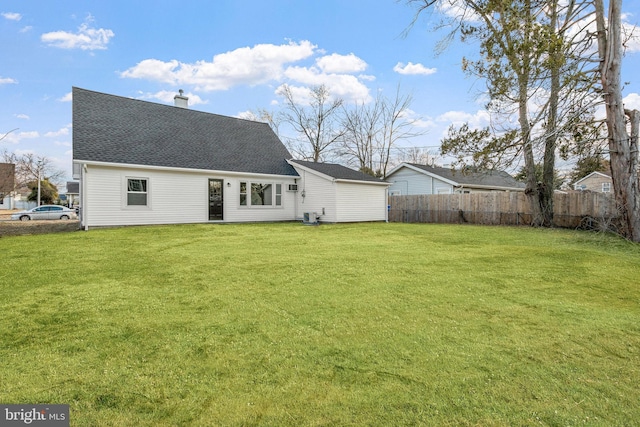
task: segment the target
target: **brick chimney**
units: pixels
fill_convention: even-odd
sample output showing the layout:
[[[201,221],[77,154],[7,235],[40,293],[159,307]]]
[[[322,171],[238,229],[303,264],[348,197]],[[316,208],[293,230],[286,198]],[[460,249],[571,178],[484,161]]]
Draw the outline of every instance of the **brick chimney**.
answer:
[[[188,100],[189,98],[183,95],[184,92],[181,88],[179,91],[179,95],[175,95],[174,98],[174,105],[177,107],[184,108],[188,108]]]

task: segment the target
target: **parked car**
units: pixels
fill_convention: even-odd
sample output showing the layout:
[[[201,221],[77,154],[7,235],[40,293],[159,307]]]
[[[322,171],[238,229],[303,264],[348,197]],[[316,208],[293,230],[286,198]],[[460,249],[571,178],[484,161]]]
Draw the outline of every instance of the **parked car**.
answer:
[[[62,220],[77,219],[77,216],[74,210],[58,205],[43,205],[32,209],[18,212],[11,215],[11,219],[24,221],[33,220]]]

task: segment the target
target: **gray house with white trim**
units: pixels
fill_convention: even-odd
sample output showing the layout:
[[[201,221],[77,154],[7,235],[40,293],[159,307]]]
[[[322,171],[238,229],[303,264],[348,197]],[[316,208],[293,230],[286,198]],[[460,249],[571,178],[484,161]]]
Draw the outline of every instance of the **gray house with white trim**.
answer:
[[[73,87],[73,177],[80,182],[81,222],[83,227],[129,225],[219,222],[293,221],[302,219],[311,209],[319,214],[321,221],[333,222],[354,221],[381,221],[386,219],[386,193],[388,184],[359,172],[337,165],[309,165],[304,162],[292,160],[290,153],[267,124],[187,109],[187,97],[176,95],[176,106],[162,105]]]
[[[390,171],[386,179],[391,185],[388,192],[392,195],[451,194],[472,193],[494,191],[524,191],[525,184],[516,180],[506,172],[498,171],[463,171],[440,167],[410,163],[402,163]]]

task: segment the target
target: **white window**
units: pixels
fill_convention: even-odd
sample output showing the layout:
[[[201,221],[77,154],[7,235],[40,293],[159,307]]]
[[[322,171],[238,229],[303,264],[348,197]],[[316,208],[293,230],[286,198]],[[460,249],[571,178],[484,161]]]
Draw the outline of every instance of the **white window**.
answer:
[[[239,201],[241,206],[256,206],[277,207],[282,206],[282,184],[277,184],[265,182],[240,182],[240,197]]]
[[[127,186],[126,191],[127,195],[126,202],[126,206],[148,206],[148,178],[126,178]]]
[[[603,193],[607,193],[611,191],[611,183],[607,182],[603,182],[602,185],[602,191]]]

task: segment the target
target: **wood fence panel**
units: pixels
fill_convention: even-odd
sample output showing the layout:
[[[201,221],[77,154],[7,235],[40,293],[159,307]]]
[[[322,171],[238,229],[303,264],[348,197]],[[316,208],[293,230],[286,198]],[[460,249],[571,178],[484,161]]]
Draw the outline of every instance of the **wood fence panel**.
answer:
[[[497,225],[529,225],[532,220],[532,210],[527,196],[522,192],[488,192],[482,193],[433,195],[389,196],[389,222],[458,223]],[[613,196],[608,194],[592,192],[572,192],[554,194],[554,226],[570,228],[587,227],[615,222],[618,215]]]

